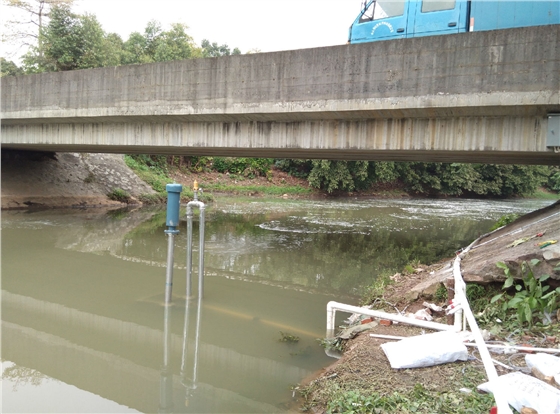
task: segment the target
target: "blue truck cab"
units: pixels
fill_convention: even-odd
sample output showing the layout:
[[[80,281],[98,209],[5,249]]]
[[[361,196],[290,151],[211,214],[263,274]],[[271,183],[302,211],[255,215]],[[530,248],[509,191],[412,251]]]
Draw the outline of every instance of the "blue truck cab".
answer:
[[[537,1],[505,0],[366,0],[360,13],[350,28],[349,33],[349,43],[361,43],[374,41],[467,32],[555,24],[560,24],[560,0]]]

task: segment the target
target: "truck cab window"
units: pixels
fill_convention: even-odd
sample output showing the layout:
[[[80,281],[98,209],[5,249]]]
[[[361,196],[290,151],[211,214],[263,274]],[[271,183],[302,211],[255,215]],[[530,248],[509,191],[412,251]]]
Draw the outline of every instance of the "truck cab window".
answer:
[[[447,10],[451,10],[455,8],[456,0],[423,0],[422,7],[421,11],[424,13],[438,11]]]
[[[360,19],[360,23],[392,17],[400,16],[404,14],[405,0],[378,0],[371,3],[367,9],[363,14]]]

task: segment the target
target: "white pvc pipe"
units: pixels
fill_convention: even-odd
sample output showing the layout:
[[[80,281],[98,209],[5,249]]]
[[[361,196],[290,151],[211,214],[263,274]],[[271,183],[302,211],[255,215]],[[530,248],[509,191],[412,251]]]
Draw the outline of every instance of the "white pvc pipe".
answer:
[[[455,327],[451,325],[443,324],[435,322],[425,321],[394,314],[387,313],[382,311],[366,309],[359,307],[332,301],[327,304],[327,338],[331,338],[334,336],[335,326],[335,319],[336,311],[344,311],[344,312],[360,314],[407,324],[440,331],[454,331]]]
[[[465,283],[462,277],[460,267],[461,256],[467,253],[471,245],[466,250],[455,258],[453,270],[455,281],[455,299],[462,308],[464,316],[470,327],[489,381],[497,380],[498,375],[486,345],[466,297],[465,290]],[[494,396],[499,414],[512,414],[504,393],[497,385],[494,392]]]
[[[508,350],[509,349],[519,351],[530,351],[534,352],[555,353],[560,353],[560,349],[556,348],[538,348],[521,346],[511,345],[486,344],[486,348],[491,348]],[[392,335],[374,334],[369,334],[370,337],[393,340],[400,340],[405,339],[408,337],[396,336]],[[463,345],[472,347],[479,346],[475,343],[467,342]]]

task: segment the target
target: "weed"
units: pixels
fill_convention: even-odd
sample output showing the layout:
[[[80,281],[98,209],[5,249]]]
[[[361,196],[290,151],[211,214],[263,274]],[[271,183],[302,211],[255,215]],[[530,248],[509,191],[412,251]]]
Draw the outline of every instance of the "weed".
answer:
[[[139,195],[139,199],[142,203],[147,205],[158,204],[164,203],[166,199],[165,195],[161,193],[157,193],[155,194],[143,194]]]
[[[393,282],[388,275],[380,275],[372,284],[364,288],[360,302],[360,306],[371,305],[377,298],[382,298],[386,287]]]
[[[108,198],[112,200],[117,201],[124,203],[128,203],[130,201],[131,197],[129,193],[119,188],[114,188],[112,191],[107,194]]]
[[[490,232],[504,226],[515,221],[516,220],[520,217],[520,215],[516,213],[510,213],[504,215],[500,217],[496,223],[490,228]]]
[[[503,310],[511,309],[515,309],[518,321],[521,326],[526,322],[531,328],[535,317],[539,317],[543,318],[557,308],[560,295],[560,287],[549,292],[550,286],[542,284],[550,277],[548,275],[544,275],[537,279],[534,275],[533,268],[538,265],[539,261],[534,258],[529,265],[524,261],[521,267],[522,283],[516,283],[509,269],[505,263],[501,262],[497,263],[498,267],[504,270],[506,277],[506,281],[504,282],[503,289],[514,287],[516,291],[513,297],[504,292],[494,296],[491,300],[492,303],[505,299],[502,306]],[[545,318],[545,324],[551,322]]]
[[[281,339],[280,337],[279,342],[294,343],[296,343],[300,341],[300,338],[297,336],[287,333],[280,331]]]
[[[324,338],[318,339],[320,346],[328,350],[334,350],[339,352],[343,352],[347,341],[343,339],[338,337],[333,337],[335,338]]]
[[[91,172],[89,172],[87,176],[83,179],[84,183],[92,183],[96,181],[96,175]]]
[[[434,299],[439,302],[447,302],[448,298],[448,294],[447,289],[444,284],[440,283],[440,284],[434,295]]]

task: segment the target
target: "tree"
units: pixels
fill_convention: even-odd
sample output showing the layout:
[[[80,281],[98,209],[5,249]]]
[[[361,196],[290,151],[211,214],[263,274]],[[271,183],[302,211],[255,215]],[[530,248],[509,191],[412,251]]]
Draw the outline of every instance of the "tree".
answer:
[[[202,57],[217,57],[221,56],[238,55],[242,53],[238,48],[234,48],[232,52],[227,44],[219,45],[215,42],[211,44],[209,40],[205,39],[201,42],[202,52]]]
[[[6,59],[2,57],[0,57],[0,77],[9,76],[15,76],[23,74],[23,70],[16,65],[13,61],[9,61]]]
[[[143,35],[137,32],[132,33],[127,41],[123,44],[123,57],[122,61],[124,64],[145,63],[187,59],[201,56],[201,52],[187,32],[188,27],[180,23],[175,23],[171,25],[171,29],[167,31],[163,31],[159,22],[155,21],[150,21],[146,27]]]
[[[52,7],[50,23],[41,29],[42,46],[32,48],[24,57],[24,66],[27,73],[31,73],[51,71],[63,71],[99,67],[120,64],[122,49],[122,41],[117,34],[106,35],[96,17],[88,14],[81,16],[71,12],[70,8],[65,5]]]
[[[35,47],[40,51],[42,42],[41,35],[41,29],[48,23],[53,8],[59,6],[64,5],[70,7],[74,2],[74,0],[5,0],[5,4],[17,11],[13,19],[5,21],[3,35],[3,41],[17,44],[17,46]]]

